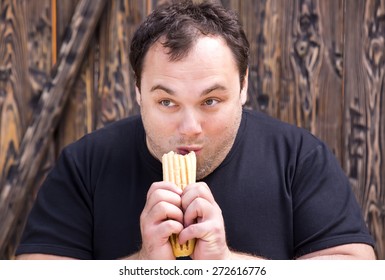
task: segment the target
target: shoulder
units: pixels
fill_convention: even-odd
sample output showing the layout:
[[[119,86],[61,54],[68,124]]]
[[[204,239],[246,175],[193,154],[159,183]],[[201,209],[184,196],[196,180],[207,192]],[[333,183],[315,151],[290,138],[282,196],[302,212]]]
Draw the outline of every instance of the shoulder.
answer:
[[[123,119],[117,121],[109,124],[90,133],[85,135],[78,140],[71,144],[66,148],[72,149],[86,145],[87,146],[101,146],[126,143],[136,141],[137,136],[139,136],[144,129],[143,128],[142,121],[140,116],[136,115]]]
[[[273,117],[261,112],[252,110],[243,110],[243,114],[247,121],[247,124],[253,126],[260,131],[267,133],[272,133],[277,134],[277,132],[281,132],[278,134],[288,134],[292,133],[297,135],[300,134],[304,134],[307,136],[315,137],[307,130],[292,124],[285,122]]]
[[[121,137],[129,137],[137,134],[143,127],[141,118],[138,114],[134,116],[128,117],[109,124],[91,133],[82,138],[89,140],[94,140],[96,141],[101,139],[106,141],[111,140],[117,139]]]
[[[272,117],[260,112],[247,110],[244,110],[243,116],[246,124],[246,134],[248,138],[254,138],[254,141],[265,144],[269,146],[272,145],[276,148],[281,147],[281,148],[306,152],[321,146],[326,145],[320,139],[307,130]]]
[[[78,160],[82,160],[89,159],[99,161],[108,158],[119,158],[125,155],[134,153],[144,138],[144,130],[140,116],[132,116],[107,125],[90,133],[85,135],[78,140],[70,144],[64,148],[62,154]]]

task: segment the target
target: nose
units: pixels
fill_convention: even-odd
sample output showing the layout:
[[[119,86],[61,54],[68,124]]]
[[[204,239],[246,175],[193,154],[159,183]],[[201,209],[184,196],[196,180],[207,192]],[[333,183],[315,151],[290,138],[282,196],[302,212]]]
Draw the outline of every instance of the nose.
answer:
[[[179,131],[182,135],[187,136],[192,136],[200,134],[202,131],[201,121],[198,115],[198,114],[191,110],[185,110],[182,114],[179,129]]]

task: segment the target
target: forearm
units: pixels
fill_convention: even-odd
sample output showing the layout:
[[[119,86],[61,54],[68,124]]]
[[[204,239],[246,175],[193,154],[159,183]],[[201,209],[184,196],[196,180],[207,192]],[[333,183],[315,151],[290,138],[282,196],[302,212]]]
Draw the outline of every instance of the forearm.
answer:
[[[229,259],[232,260],[265,260],[265,258],[262,258],[262,257],[240,252],[230,251],[230,254]]]
[[[373,248],[371,246],[364,244],[348,244],[344,245],[337,246],[307,254],[298,258],[300,260],[375,260],[376,258]]]
[[[120,260],[144,260],[144,257],[143,259],[140,253],[140,251],[137,252],[131,255],[121,258]]]
[[[374,251],[372,247],[365,244],[348,244],[317,251],[303,256],[297,259],[300,260],[375,260],[376,258]],[[258,260],[263,260],[264,258],[240,252],[230,251],[230,255],[229,259],[237,260],[245,260],[249,259]]]
[[[44,254],[33,253],[31,254],[26,254],[18,255],[16,258],[16,260],[74,260],[76,259],[68,257],[56,255]]]
[[[230,260],[263,260],[264,258],[257,256],[251,255],[249,254],[232,251],[230,251],[227,258]],[[143,260],[146,258],[143,258],[139,251],[131,255],[125,257],[120,260]]]

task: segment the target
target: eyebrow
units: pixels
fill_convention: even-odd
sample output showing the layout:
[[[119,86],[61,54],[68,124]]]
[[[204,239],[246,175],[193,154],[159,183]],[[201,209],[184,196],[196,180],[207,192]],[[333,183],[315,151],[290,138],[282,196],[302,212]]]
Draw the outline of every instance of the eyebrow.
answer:
[[[175,95],[175,92],[173,90],[162,85],[158,85],[160,84],[156,85],[152,87],[151,86],[150,92],[153,92],[157,90],[161,90],[171,95]]]
[[[219,84],[214,84],[214,85],[204,90],[201,94],[201,96],[204,96],[210,93],[215,90],[224,90],[228,89],[224,86]],[[152,87],[151,86],[150,92],[153,92],[157,90],[161,90],[171,95],[175,95],[175,91],[169,88],[159,84]]]

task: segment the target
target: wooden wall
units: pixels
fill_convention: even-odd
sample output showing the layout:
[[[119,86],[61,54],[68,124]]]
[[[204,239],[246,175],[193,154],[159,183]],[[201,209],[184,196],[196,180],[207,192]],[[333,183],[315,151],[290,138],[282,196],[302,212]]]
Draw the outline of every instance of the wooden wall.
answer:
[[[327,143],[341,163],[349,178],[371,232],[376,240],[377,257],[385,260],[385,152],[385,0],[222,0],[223,5],[238,11],[251,44],[251,53],[248,107],[265,112],[272,116],[308,129]],[[154,7],[168,1],[154,0],[140,1],[128,0],[94,1],[93,6],[102,6],[102,13],[96,14],[98,25],[91,25],[92,35],[82,50],[81,61],[77,55],[72,63],[80,65],[70,72],[75,78],[62,85],[55,83],[58,77],[67,76],[58,66],[64,60],[68,62],[68,51],[71,34],[66,30],[79,6],[86,7],[90,0],[59,1],[55,0],[0,0],[0,233],[0,258],[11,258],[35,193],[63,146],[106,124],[139,112],[134,97],[133,81],[128,59],[129,42],[134,29]],[[43,115],[48,97],[61,99],[55,106],[54,114]],[[42,129],[28,134],[29,128],[48,119]],[[41,137],[35,142],[28,137],[41,133]],[[76,50],[76,44],[69,52]],[[31,150],[39,156],[32,156]]]

